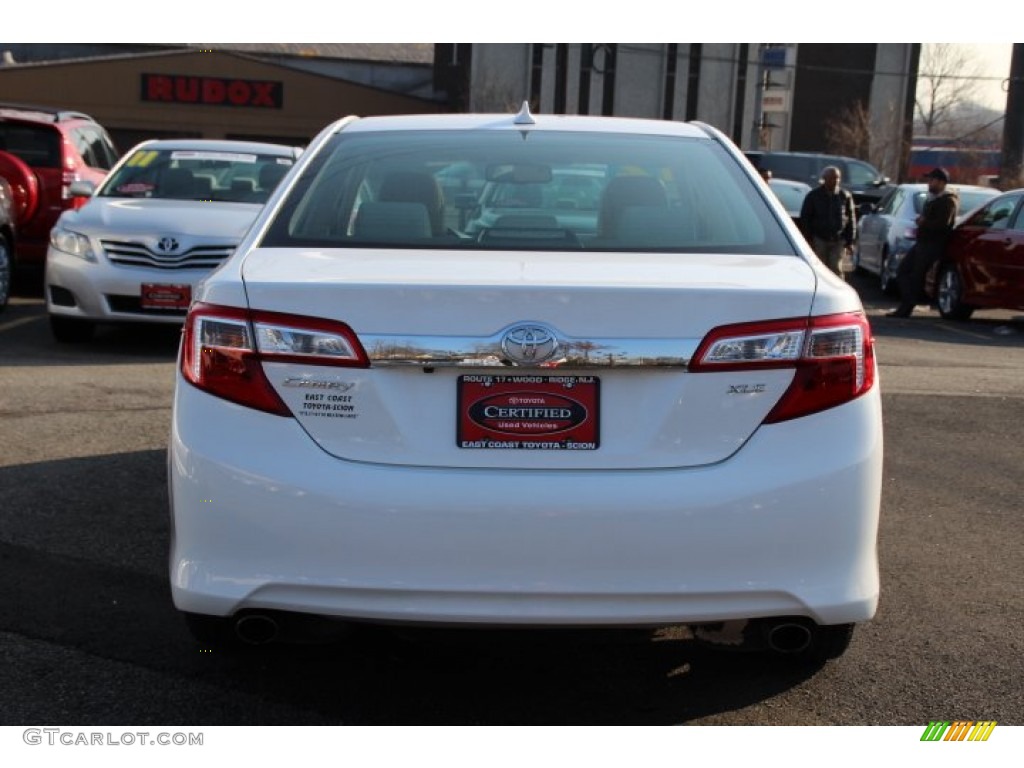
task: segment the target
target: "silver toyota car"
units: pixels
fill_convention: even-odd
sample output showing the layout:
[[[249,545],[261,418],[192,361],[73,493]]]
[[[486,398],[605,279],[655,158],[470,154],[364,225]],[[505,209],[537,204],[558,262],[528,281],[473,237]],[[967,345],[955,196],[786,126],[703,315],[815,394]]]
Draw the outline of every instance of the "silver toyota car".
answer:
[[[58,341],[73,342],[91,339],[96,323],[126,321],[183,323],[196,284],[231,255],[270,195],[300,155],[300,148],[264,143],[191,139],[143,142],[134,148],[117,164],[85,206],[63,213],[51,232],[46,261],[46,300],[53,332]],[[93,190],[82,188],[79,194],[91,194]]]

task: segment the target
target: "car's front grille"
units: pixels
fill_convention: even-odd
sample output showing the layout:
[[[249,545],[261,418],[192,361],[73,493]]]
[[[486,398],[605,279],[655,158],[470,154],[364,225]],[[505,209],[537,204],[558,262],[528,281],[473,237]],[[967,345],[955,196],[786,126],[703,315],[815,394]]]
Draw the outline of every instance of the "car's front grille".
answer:
[[[212,269],[220,265],[234,250],[234,246],[218,245],[197,245],[177,254],[156,253],[141,242],[110,240],[100,240],[107,257],[112,263],[125,266],[144,267],[153,267],[170,270],[187,269]]]

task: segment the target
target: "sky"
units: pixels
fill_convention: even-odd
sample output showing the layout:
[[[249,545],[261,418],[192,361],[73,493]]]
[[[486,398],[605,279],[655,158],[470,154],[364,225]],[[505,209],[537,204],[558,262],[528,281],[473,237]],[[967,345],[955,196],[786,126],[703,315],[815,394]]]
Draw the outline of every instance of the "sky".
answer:
[[[1002,80],[1008,77],[1013,43],[981,43],[979,44],[965,44],[964,47],[969,54],[977,57],[979,65],[983,70],[984,75],[1000,79],[993,81],[986,81],[980,84],[977,95],[979,102],[993,109],[1004,110],[1006,105],[1006,94],[1002,86]]]

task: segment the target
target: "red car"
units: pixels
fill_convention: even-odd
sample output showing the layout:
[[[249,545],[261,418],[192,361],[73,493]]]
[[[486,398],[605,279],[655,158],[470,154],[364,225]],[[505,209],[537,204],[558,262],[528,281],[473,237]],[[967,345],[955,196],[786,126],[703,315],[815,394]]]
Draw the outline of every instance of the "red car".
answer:
[[[50,230],[62,211],[83,205],[119,157],[108,133],[93,119],[84,113],[41,106],[0,103],[0,177],[5,178],[11,188],[19,236],[18,248],[14,256],[14,264],[44,264]]]
[[[941,315],[946,319],[964,320],[969,318],[975,309],[992,308],[1024,310],[1024,205],[1024,188],[1002,194],[993,199],[955,228],[932,288]]]

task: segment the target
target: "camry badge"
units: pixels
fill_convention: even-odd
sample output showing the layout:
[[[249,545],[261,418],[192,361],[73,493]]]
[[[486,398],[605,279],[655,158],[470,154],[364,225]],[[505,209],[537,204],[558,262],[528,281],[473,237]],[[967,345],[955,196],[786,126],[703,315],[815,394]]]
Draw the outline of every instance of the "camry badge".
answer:
[[[730,385],[728,389],[728,394],[758,394],[766,391],[766,385],[762,383],[750,384]]]
[[[174,253],[179,247],[179,243],[174,237],[162,237],[157,244],[158,249],[162,252],[167,253]]]
[[[346,392],[355,387],[355,383],[351,382],[345,382],[337,380],[315,379],[304,377],[288,377],[283,382],[283,386],[294,387],[336,390],[342,392]]]
[[[501,347],[508,359],[514,363],[523,364],[537,364],[549,359],[555,355],[559,348],[559,343],[553,332],[545,327],[533,325],[522,325],[511,328],[502,336]]]

